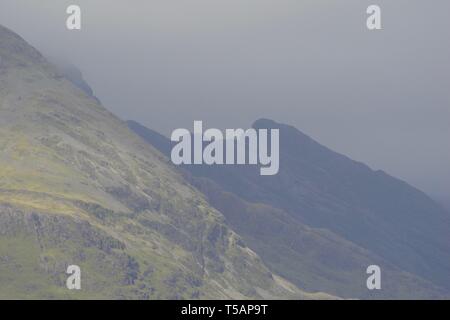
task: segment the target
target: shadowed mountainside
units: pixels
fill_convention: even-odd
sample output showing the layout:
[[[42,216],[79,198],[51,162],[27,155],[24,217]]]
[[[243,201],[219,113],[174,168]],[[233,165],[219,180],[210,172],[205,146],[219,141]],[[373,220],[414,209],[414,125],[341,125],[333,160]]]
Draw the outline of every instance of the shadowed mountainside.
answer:
[[[253,124],[255,128],[280,128],[280,173],[275,176],[259,176],[259,168],[250,166],[218,166],[198,165],[182,166],[192,184],[207,195],[209,202],[224,214],[229,225],[243,236],[250,247],[258,253],[269,267],[296,284],[308,289],[315,288],[345,297],[378,298],[448,297],[448,285],[450,225],[448,217],[442,209],[422,192],[380,171],[373,171],[363,164],[353,161],[322,146],[293,127],[279,124],[269,120],[260,120]],[[172,144],[170,140],[136,122],[128,121],[130,128],[169,157]],[[382,292],[369,292],[365,287],[365,268],[372,263],[382,266],[384,278]]]

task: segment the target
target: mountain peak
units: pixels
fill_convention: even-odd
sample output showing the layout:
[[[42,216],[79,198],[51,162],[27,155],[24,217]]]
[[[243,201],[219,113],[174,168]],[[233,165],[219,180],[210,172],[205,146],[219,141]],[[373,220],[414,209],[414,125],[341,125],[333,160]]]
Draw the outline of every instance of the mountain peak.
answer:
[[[279,124],[273,120],[266,118],[260,118],[255,121],[252,126],[254,128],[270,128],[275,127],[281,125]]]
[[[83,74],[79,68],[68,61],[62,58],[54,57],[50,57],[49,60],[58,70],[65,78],[71,82],[89,96],[95,98],[99,103],[99,100],[95,97],[93,89],[90,86],[86,81]]]
[[[4,68],[8,66],[26,66],[30,64],[30,63],[45,62],[44,57],[34,48],[25,41],[25,40],[15,33],[7,28],[0,25],[0,68]]]

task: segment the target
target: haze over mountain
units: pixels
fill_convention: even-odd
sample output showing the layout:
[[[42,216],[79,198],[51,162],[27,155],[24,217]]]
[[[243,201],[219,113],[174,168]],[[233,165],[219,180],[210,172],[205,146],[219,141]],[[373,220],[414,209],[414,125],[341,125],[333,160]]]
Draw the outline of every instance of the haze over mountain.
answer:
[[[450,90],[450,42],[445,40],[450,29],[450,0],[375,0],[382,10],[383,30],[372,32],[366,29],[367,7],[374,4],[374,0],[349,0],[341,1],[319,0],[191,0],[187,1],[133,0],[76,0],[82,10],[82,31],[68,31],[65,24],[67,6],[75,3],[69,0],[32,1],[28,0],[1,0],[0,5],[0,22],[23,35],[31,43],[50,56],[64,57],[80,68],[97,96],[110,110],[123,119],[137,119],[143,124],[168,136],[175,128],[189,128],[194,120],[201,119],[209,126],[219,128],[244,127],[261,116],[295,126],[332,149],[402,179],[440,199],[450,199],[450,125]]]
[[[98,102],[100,102],[95,96],[94,91],[86,81],[81,71],[75,66],[69,62],[64,60],[60,58],[50,57],[52,58],[48,58],[49,62],[55,66],[59,70],[61,74],[69,80],[76,86],[87,94],[87,95],[97,99]]]
[[[211,207],[201,193],[189,184],[183,176],[169,164],[159,151],[144,142],[127,128],[126,124],[101,106],[96,99],[76,86],[38,52],[10,30],[0,26],[0,298],[122,298],[126,299],[197,298],[328,298],[327,294],[309,294],[268,270],[259,257],[243,243],[242,239],[224,223],[224,215]],[[66,268],[70,264],[80,265],[82,272],[82,290],[74,292],[65,288]]]
[[[335,296],[354,298],[440,298],[449,296],[448,270],[449,264],[449,219],[445,212],[422,192],[382,172],[372,170],[320,145],[294,128],[266,120],[259,120],[253,125],[257,128],[279,128],[281,133],[280,174],[263,178],[255,167],[174,167],[166,156],[171,147],[170,142],[162,136],[134,123],[127,124],[150,144],[146,143],[128,128],[126,124],[101,106],[79,73],[52,65],[36,50],[14,33],[0,26],[0,298],[7,298],[331,298]],[[370,264],[379,264],[383,271],[383,289],[379,292],[367,290],[365,269]],[[65,288],[66,268],[71,263],[82,267],[82,291],[70,292]]]
[[[424,193],[381,171],[374,171],[365,165],[334,152],[316,142],[293,127],[263,119],[255,122],[253,127],[259,129],[280,129],[280,171],[278,175],[263,177],[256,166],[223,166],[191,165],[181,167],[190,172],[192,183],[206,194],[211,204],[224,213],[229,224],[246,239],[252,249],[259,254],[267,265],[291,281],[308,289],[315,288],[345,297],[393,297],[397,298],[449,296],[450,282],[450,215]],[[129,127],[170,158],[171,141],[133,121],[128,121]],[[371,264],[380,264],[386,278],[382,292],[367,292],[361,271]]]

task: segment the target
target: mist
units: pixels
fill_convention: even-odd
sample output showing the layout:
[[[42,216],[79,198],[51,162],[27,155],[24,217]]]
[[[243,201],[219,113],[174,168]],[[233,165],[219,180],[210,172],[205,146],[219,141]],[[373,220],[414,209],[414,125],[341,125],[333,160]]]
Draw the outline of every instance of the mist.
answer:
[[[79,0],[75,1],[47,0],[32,2],[28,0],[0,0],[0,23],[16,32],[46,55],[64,58],[79,68],[97,96],[107,108],[125,120],[132,119],[167,135],[177,128],[191,128],[194,120],[203,120],[208,127],[226,128],[249,127],[254,120],[264,117],[293,125],[327,147],[370,165],[374,169],[381,169],[422,189],[442,201],[450,199],[450,50],[448,39],[450,27],[450,2],[446,0],[425,1],[349,0],[344,1],[306,0],[191,0],[187,1],[149,0]],[[69,4],[79,4],[82,10],[82,31],[70,31],[65,28],[66,9]],[[382,31],[369,31],[366,27],[366,8],[374,2],[382,8]]]

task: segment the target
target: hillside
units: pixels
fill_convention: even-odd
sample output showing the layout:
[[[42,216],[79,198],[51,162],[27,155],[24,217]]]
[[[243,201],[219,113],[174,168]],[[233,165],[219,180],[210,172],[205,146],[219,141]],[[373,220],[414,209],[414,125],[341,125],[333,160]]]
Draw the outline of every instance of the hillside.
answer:
[[[85,93],[45,60],[40,53],[11,31],[0,26],[0,298],[106,298],[110,299],[219,298],[327,298],[326,294],[308,294],[268,270],[259,257],[243,243],[240,237],[225,224],[223,215],[209,205],[203,195],[190,185],[181,174],[172,168],[157,150],[149,146],[129,130],[125,124],[101,106],[95,98]],[[80,265],[82,272],[82,291],[70,291],[65,288],[66,269],[69,264]]]
[[[255,123],[256,128],[280,128],[280,174],[272,177],[261,177],[257,168],[240,166],[183,166],[190,181],[208,197],[209,202],[225,215],[227,223],[242,236],[252,249],[256,251],[270,268],[303,288],[329,292],[343,297],[374,298],[424,298],[449,297],[448,289],[441,288],[447,281],[445,269],[450,261],[446,247],[450,238],[448,218],[438,205],[421,192],[392,177],[380,172],[374,172],[364,165],[351,160],[324,147],[294,128],[267,120],[260,120]],[[170,157],[171,141],[133,121],[128,121],[129,127],[166,155]],[[375,292],[365,289],[365,268],[371,264],[380,265],[383,271],[383,290]],[[397,222],[402,219],[406,220],[401,224]]]

